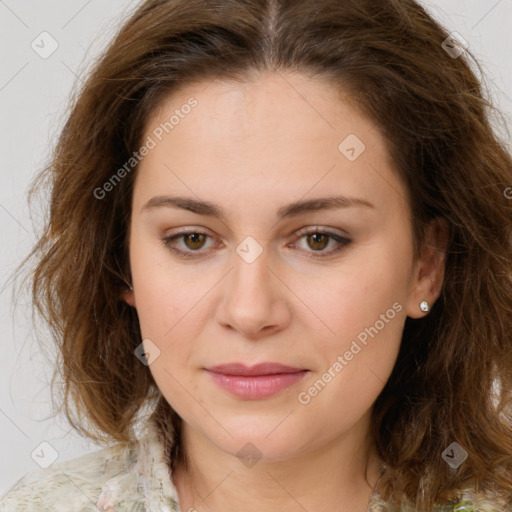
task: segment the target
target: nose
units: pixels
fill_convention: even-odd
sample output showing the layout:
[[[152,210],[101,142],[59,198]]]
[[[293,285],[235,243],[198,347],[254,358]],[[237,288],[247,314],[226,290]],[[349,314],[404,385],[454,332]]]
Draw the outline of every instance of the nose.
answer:
[[[290,290],[283,282],[283,277],[280,273],[279,266],[269,262],[268,252],[265,248],[262,254],[250,263],[235,252],[233,256],[233,263],[234,267],[225,278],[223,291],[223,299],[217,311],[217,321],[223,326],[237,331],[247,338],[256,339],[286,328],[291,318],[291,309],[288,301],[291,294]]]

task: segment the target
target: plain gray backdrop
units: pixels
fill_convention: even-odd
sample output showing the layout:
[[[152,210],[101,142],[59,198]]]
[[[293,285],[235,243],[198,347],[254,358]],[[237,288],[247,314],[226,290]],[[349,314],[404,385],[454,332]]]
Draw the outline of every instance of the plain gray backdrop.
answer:
[[[44,326],[31,324],[28,292],[23,294],[14,309],[12,294],[11,272],[27,253],[34,242],[46,205],[34,205],[31,218],[26,196],[28,184],[36,172],[45,163],[63,122],[68,99],[74,83],[79,80],[84,69],[111,38],[120,22],[137,5],[138,1],[112,0],[107,2],[98,0],[0,0],[0,137],[1,151],[0,224],[1,228],[0,255],[0,316],[2,356],[0,360],[0,496],[28,472],[40,467],[37,462],[50,463],[54,454],[60,461],[98,449],[96,445],[79,437],[63,418],[51,418],[49,383],[53,367],[42,356],[35,338],[47,339],[49,335]],[[512,60],[510,56],[512,45],[512,0],[431,0],[422,2],[449,30],[458,32],[468,42],[469,48],[483,66],[490,88],[491,99],[500,107],[509,130],[512,126]],[[501,125],[500,132],[509,144],[511,139]]]

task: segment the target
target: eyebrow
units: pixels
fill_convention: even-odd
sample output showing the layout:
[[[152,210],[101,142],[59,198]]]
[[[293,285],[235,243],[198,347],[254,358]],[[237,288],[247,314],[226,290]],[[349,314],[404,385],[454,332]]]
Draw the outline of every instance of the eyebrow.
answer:
[[[295,217],[305,213],[320,211],[339,208],[359,207],[375,209],[374,205],[366,200],[361,198],[348,197],[342,196],[332,196],[328,197],[307,200],[303,200],[280,207],[276,215],[280,219]],[[167,207],[183,209],[197,214],[215,217],[225,221],[225,213],[221,207],[210,202],[185,197],[155,196],[145,203],[140,212],[148,211],[162,207]]]

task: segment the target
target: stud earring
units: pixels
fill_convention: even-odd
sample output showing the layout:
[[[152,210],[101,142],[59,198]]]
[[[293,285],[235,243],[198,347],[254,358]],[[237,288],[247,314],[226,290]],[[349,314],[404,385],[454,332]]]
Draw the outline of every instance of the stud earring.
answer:
[[[425,300],[421,302],[419,306],[422,311],[424,312],[428,312],[430,310],[430,306],[428,302]]]

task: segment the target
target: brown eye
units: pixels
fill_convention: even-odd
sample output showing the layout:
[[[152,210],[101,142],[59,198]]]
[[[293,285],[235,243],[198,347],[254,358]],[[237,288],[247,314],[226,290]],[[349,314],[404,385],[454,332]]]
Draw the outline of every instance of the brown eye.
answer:
[[[201,251],[205,244],[207,239],[211,238],[207,233],[192,231],[186,231],[177,234],[162,238],[161,240],[164,246],[164,247],[181,256],[186,257],[195,257],[197,252],[198,257],[203,251]],[[178,240],[182,242],[182,248],[176,247],[178,244]]]
[[[334,233],[328,231],[324,231],[317,227],[317,228],[299,231],[299,239],[305,239],[307,247],[306,252],[309,252],[309,257],[318,258],[330,256],[340,251],[352,243],[352,240]],[[329,250],[325,250],[332,240],[334,247]]]
[[[192,233],[188,234],[182,235],[186,246],[190,249],[195,250],[200,249],[204,244],[206,237],[207,236],[202,233]],[[187,242],[190,241],[190,244]]]
[[[323,233],[315,233],[307,235],[308,244],[312,249],[317,250],[322,250],[326,248],[328,244],[330,237]]]
[[[306,244],[309,249],[304,251],[309,254],[309,257],[317,258],[330,256],[340,251],[352,243],[350,239],[328,231],[322,231],[317,228],[315,230],[303,231],[299,239],[306,239]],[[162,238],[161,240],[165,248],[182,257],[187,258],[197,258],[205,255],[203,249],[208,238],[213,238],[206,233],[195,231],[183,231],[183,232]],[[329,242],[333,242],[334,247],[329,250],[324,250],[329,246]],[[180,249],[178,241],[183,242]]]

